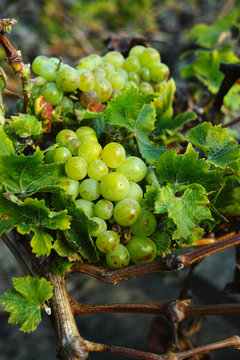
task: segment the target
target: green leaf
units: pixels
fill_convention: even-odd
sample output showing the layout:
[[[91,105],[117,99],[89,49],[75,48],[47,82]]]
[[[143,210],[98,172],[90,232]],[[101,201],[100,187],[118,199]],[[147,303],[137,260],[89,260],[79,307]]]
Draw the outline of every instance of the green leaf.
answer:
[[[172,130],[176,130],[181,129],[184,124],[188,122],[193,121],[197,119],[197,114],[193,112],[186,112],[179,114],[172,119],[170,120],[161,119],[160,126],[158,127],[158,131],[167,129]]]
[[[10,312],[9,323],[21,326],[20,329],[21,330],[28,333],[34,331],[37,327],[41,320],[41,308],[45,301],[49,300],[52,296],[52,285],[44,278],[33,278],[30,276],[26,276],[21,278],[13,278],[13,284],[14,288],[9,291],[5,292],[1,298],[0,302],[4,309],[6,311]]]
[[[11,116],[11,117],[13,121],[9,121],[7,125],[5,127],[5,131],[9,136],[13,135],[15,137],[20,136],[18,137],[26,138],[32,136],[36,136],[42,134],[43,130],[42,129],[42,124],[35,116],[27,114],[20,114],[17,116]]]
[[[156,170],[156,174],[159,181],[173,184],[175,189],[179,189],[183,185],[187,185],[195,183],[201,184],[206,190],[208,192],[215,190],[219,187],[222,180],[223,173],[213,170],[211,171],[209,170],[210,164],[205,161],[205,159],[198,159],[199,153],[194,151],[193,147],[189,144],[185,153],[177,155],[177,150],[170,150],[164,153],[159,159],[157,163]]]
[[[72,267],[72,266],[76,264],[76,261],[69,261],[67,258],[59,257],[60,256],[56,257],[53,263],[52,270],[53,273],[56,274],[61,275],[65,275],[66,271]]]
[[[7,155],[14,154],[14,150],[12,142],[7,136],[5,132],[1,127],[0,130],[0,155]]]
[[[15,202],[11,201],[11,194],[0,194],[0,237],[3,232],[7,232],[11,230],[15,227],[17,227],[17,231],[22,234],[27,234],[33,231],[34,235],[31,244],[33,247],[33,251],[37,256],[44,255],[49,255],[52,247],[53,238],[44,230],[48,229],[59,229],[64,230],[70,228],[70,221],[71,217],[68,215],[66,210],[57,212],[51,212],[45,205],[44,200],[40,200],[28,198],[23,201]]]
[[[80,121],[87,119],[92,119],[98,117],[98,118],[103,116],[103,113],[95,112],[91,111],[87,109],[87,110],[85,109],[81,109],[83,110],[75,110],[75,114],[78,121],[78,122],[82,122]]]
[[[155,233],[151,235],[151,239],[154,241],[157,251],[157,256],[163,256],[168,253],[171,253],[171,230],[166,227],[165,226],[164,230],[158,230],[154,232]]]
[[[240,88],[239,84],[234,84],[225,96],[223,101],[225,106],[229,109],[231,109],[234,111],[238,111],[240,108]]]
[[[26,156],[22,154],[18,156],[12,153],[0,156],[0,180],[3,185],[5,185],[7,191],[16,194],[23,196],[30,195],[38,191],[43,187],[55,184],[64,174],[64,164],[43,164],[43,158],[44,154],[38,147],[36,151],[32,156]]]
[[[240,145],[237,145],[237,141],[232,138],[227,134],[226,129],[222,128],[221,125],[213,126],[209,121],[204,123],[200,124],[189,131],[186,139],[202,150],[207,157],[207,161],[212,164],[223,169],[240,158]]]
[[[205,190],[200,184],[193,184],[180,188],[178,193],[176,193],[173,184],[168,184],[167,186],[159,188],[155,201],[155,213],[160,214],[167,213],[170,219],[172,219],[176,226],[176,230],[173,233],[172,238],[177,240],[185,238],[186,242],[194,230],[202,220],[208,219],[212,220],[211,212],[207,207],[209,204],[209,200],[207,199]]]

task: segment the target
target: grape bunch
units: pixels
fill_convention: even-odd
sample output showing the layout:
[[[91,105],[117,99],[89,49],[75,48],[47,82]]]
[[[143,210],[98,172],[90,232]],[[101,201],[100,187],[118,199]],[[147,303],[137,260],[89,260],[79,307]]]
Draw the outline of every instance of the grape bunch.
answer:
[[[111,51],[102,57],[96,54],[93,54],[81,59],[75,68],[65,64],[57,58],[53,57],[39,56],[35,58],[32,64],[32,70],[38,77],[32,90],[32,98],[42,95],[44,99],[51,103],[53,107],[61,106],[61,114],[72,114],[74,109],[79,107],[86,108],[92,103],[99,104],[105,103],[110,100],[120,92],[133,86],[143,93],[153,92],[158,90],[169,75],[169,68],[161,62],[160,54],[157,50],[151,47],[147,48],[141,45],[137,45],[130,50],[129,55],[125,60],[122,54],[116,51]]]
[[[46,150],[45,161],[49,163],[64,163],[65,169],[65,176],[57,184],[75,199],[76,207],[83,210],[86,215],[97,223],[97,228],[89,234],[96,239],[96,246],[100,254],[105,257],[107,265],[111,268],[118,269],[127,266],[130,261],[135,264],[142,264],[153,261],[156,255],[156,248],[154,242],[148,237],[155,231],[157,224],[154,214],[140,204],[143,197],[143,191],[140,185],[147,172],[147,166],[141,158],[134,156],[127,156],[124,147],[116,142],[109,142],[102,148],[98,140],[94,129],[88,126],[81,126],[75,131],[68,129],[61,130],[56,136],[57,147],[53,149],[52,147]]]

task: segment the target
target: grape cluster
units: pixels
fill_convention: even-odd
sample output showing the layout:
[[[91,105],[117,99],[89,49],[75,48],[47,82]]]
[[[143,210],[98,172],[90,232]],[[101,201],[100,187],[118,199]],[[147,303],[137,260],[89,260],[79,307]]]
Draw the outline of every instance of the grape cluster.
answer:
[[[53,107],[60,106],[62,114],[72,113],[75,105],[79,105],[87,109],[90,103],[98,104],[105,103],[110,100],[118,93],[132,86],[136,88],[143,93],[152,92],[159,89],[163,81],[167,79],[169,72],[167,65],[161,63],[160,55],[158,51],[152,47],[147,48],[141,45],[137,45],[130,50],[129,55],[125,60],[120,52],[114,51],[109,52],[102,57],[96,54],[93,54],[81,59],[75,68],[63,63],[57,58],[48,58],[44,56],[39,56],[35,58],[32,64],[32,70],[39,78],[32,90],[32,98],[42,94],[43,98],[51,103]]]
[[[143,160],[138,157],[132,156],[127,157],[123,146],[116,142],[110,142],[102,148],[93,129],[87,126],[81,126],[75,132],[69,129],[63,129],[56,135],[56,142],[59,146],[55,149],[49,148],[46,152],[45,159],[46,163],[64,163],[66,175],[59,181],[58,185],[75,198],[76,207],[83,210],[85,214],[97,223],[97,228],[89,234],[96,239],[96,246],[100,253],[105,255],[108,266],[114,269],[125,267],[130,261],[135,264],[142,264],[153,261],[156,255],[156,248],[154,243],[148,236],[155,231],[157,224],[155,216],[147,209],[140,205],[143,195],[143,191],[139,183],[145,178],[147,167]]]

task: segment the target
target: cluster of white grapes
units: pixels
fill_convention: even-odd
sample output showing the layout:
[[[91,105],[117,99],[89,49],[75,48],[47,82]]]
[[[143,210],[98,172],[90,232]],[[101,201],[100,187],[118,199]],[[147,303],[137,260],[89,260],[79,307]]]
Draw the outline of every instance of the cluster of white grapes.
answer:
[[[147,48],[141,45],[137,45],[130,50],[129,55],[125,60],[122,54],[116,51],[112,51],[103,56],[93,54],[81,59],[75,68],[63,63],[57,58],[53,57],[39,56],[35,58],[32,64],[32,69],[35,74],[39,76],[38,80],[32,90],[32,98],[42,94],[43,98],[51,103],[53,107],[57,106],[61,106],[62,114],[72,113],[75,105],[80,103],[83,108],[87,108],[90,103],[98,104],[105,103],[110,100],[118,93],[132,86],[138,89],[139,92],[146,93],[157,91],[160,87],[163,81],[167,80],[169,73],[169,68],[161,60],[159,52],[155,49],[150,47]]]
[[[127,157],[123,146],[116,142],[110,142],[102,148],[93,129],[87,126],[81,126],[75,132],[69,129],[63,129],[56,135],[56,142],[59,146],[54,149],[49,148],[46,152],[45,159],[46,163],[65,163],[65,170],[66,176],[59,181],[58,185],[75,198],[76,206],[84,211],[86,215],[97,223],[97,228],[89,234],[96,239],[96,246],[101,255],[105,254],[108,266],[114,269],[125,267],[130,263],[141,264],[153,261],[156,255],[156,248],[154,243],[148,236],[155,231],[157,224],[155,216],[146,208],[141,208],[140,203],[143,197],[143,191],[139,183],[145,178],[147,167],[143,160],[138,157],[132,156]]]

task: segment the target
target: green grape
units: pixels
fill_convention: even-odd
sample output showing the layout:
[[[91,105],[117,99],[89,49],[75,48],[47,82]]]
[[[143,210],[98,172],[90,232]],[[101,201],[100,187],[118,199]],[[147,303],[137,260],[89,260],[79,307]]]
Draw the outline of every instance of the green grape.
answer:
[[[111,168],[115,168],[121,165],[125,159],[126,155],[124,147],[120,144],[115,142],[110,142],[103,148],[102,153],[102,158],[106,165]]]
[[[138,182],[142,180],[145,176],[147,171],[147,167],[145,163],[140,158],[133,156],[131,156],[126,158],[122,164],[116,170],[126,176],[126,178],[130,181]]]
[[[81,141],[82,143],[89,142],[94,142],[98,143],[98,140],[96,136],[92,134],[88,134],[88,135],[83,136]]]
[[[125,80],[119,72],[114,71],[108,75],[107,79],[111,84],[113,88],[119,90],[120,92],[123,88],[124,89],[126,81]]]
[[[100,195],[100,193],[99,182],[93,179],[86,179],[82,181],[79,186],[79,193],[82,198],[90,201],[94,201],[97,200]]]
[[[55,83],[51,82],[49,82],[43,86],[40,93],[44,98],[44,99],[52,104],[52,106],[54,106],[58,105],[61,101],[63,97],[63,92],[59,89]]]
[[[76,130],[76,134],[78,138],[82,143],[83,141],[83,139],[86,138],[87,135],[94,135],[95,138],[96,136],[96,134],[93,128],[86,126],[82,126],[80,127]]]
[[[81,143],[79,139],[70,139],[65,146],[65,147],[69,149],[72,155],[76,155],[78,154],[78,150]]]
[[[122,174],[118,172],[113,172],[106,174],[102,179],[100,183],[100,191],[102,196],[106,199],[112,201],[117,201],[121,200],[125,197],[129,190],[129,183],[126,177]]]
[[[95,216],[95,206],[94,202],[88,200],[82,199],[79,199],[75,200],[76,207],[82,210],[87,216],[92,218],[93,217]]]
[[[97,237],[96,241],[96,245],[99,250],[103,253],[108,253],[109,251],[113,251],[116,246],[120,243],[120,236],[113,231],[109,230],[103,232]]]
[[[94,237],[98,237],[99,236],[104,232],[107,230],[107,226],[106,222],[102,219],[98,217],[94,217],[91,219],[97,223],[97,228],[95,230],[91,231],[90,235]]]
[[[78,71],[71,67],[67,65],[62,65],[56,74],[56,82],[57,86],[65,92],[74,92],[78,87],[80,82],[79,75]]]
[[[125,89],[134,88],[138,89],[139,88],[138,85],[139,84],[137,84],[133,81],[128,81],[126,84],[126,85]]]
[[[138,72],[139,68],[140,70],[140,66],[139,59],[135,56],[128,56],[130,57],[126,58],[123,64],[123,69],[127,71],[128,73],[131,72]]]
[[[141,68],[138,73],[141,80],[141,81],[145,82],[149,82],[150,80],[150,70],[147,68]]]
[[[139,91],[142,93],[151,93],[153,92],[153,88],[151,84],[147,82],[140,82],[139,87]]]
[[[152,234],[155,230],[157,226],[157,221],[154,215],[147,209],[143,208],[136,222],[131,226],[132,232],[135,235],[148,236]]]
[[[69,140],[76,139],[77,139],[77,134],[73,131],[69,129],[62,129],[56,136],[56,140],[55,138],[56,143],[57,143],[61,146],[65,147],[69,141]]]
[[[107,62],[102,62],[102,65],[101,63],[100,68],[102,68],[105,72],[105,73],[107,77],[110,73],[115,71],[115,69],[113,65]]]
[[[111,218],[112,216],[114,207],[112,202],[106,199],[100,199],[95,205],[95,212],[97,216],[105,220],[107,220]]]
[[[56,68],[57,70],[59,66],[60,66],[61,62],[59,58],[54,57],[50,57],[48,60],[50,64],[54,65]]]
[[[119,225],[124,226],[129,226],[135,223],[137,220],[140,214],[141,210],[141,208],[139,204],[136,200],[128,198],[126,198],[116,203],[113,213],[113,216],[115,220]]]
[[[103,178],[102,177],[108,173],[108,168],[106,164],[101,160],[100,159],[96,159],[92,161],[91,161],[88,166],[88,174],[89,178],[99,181]]]
[[[65,164],[65,171],[68,177],[75,180],[82,180],[87,174],[87,163],[85,159],[81,157],[75,156],[74,157],[68,158]]]
[[[73,101],[68,97],[67,96],[63,96],[62,100],[60,106],[61,104],[61,110],[62,114],[72,114],[73,112],[74,104],[73,106]]]
[[[169,70],[168,66],[162,63],[160,63],[151,68],[150,72],[151,78],[152,81],[157,82],[161,82],[167,79],[169,75]]]
[[[111,63],[114,67],[116,69],[123,66],[124,58],[122,54],[116,51],[110,51],[105,55],[103,59],[105,63],[106,62]]]
[[[124,81],[128,81],[128,75],[127,71],[123,70],[125,69],[119,68],[115,71],[120,74],[121,74],[121,76],[126,80]]]
[[[87,108],[90,103],[99,104],[99,98],[98,94],[95,91],[91,90],[93,91],[83,92],[80,97],[80,101],[83,107],[86,108]]]
[[[94,89],[95,85],[95,79],[93,74],[89,71],[86,70],[80,74],[79,79],[79,88],[81,91],[88,92]]]
[[[53,155],[53,160],[55,163],[59,163],[65,161],[72,156],[70,150],[65,147],[59,147],[55,149],[54,148]]]
[[[106,73],[103,68],[97,67],[98,68],[94,69],[92,73],[94,76],[95,81],[97,81],[97,80],[106,78]]]
[[[130,256],[128,251],[126,247],[124,245],[120,244],[119,244],[113,249],[115,250],[109,251],[106,255],[106,261],[108,266],[113,269],[119,269],[124,268],[128,266],[130,260]]]
[[[114,89],[113,88],[112,94],[110,98],[110,100],[111,100],[117,96],[120,92],[118,90]]]
[[[99,97],[100,102],[103,102],[101,103],[108,101],[111,96],[112,92],[112,86],[110,82],[106,79],[101,79],[97,81],[96,82],[95,87],[94,89],[97,93]]]
[[[156,255],[156,247],[154,243],[150,238],[143,236],[133,236],[131,240],[126,246],[129,252],[131,260],[134,264],[144,264],[152,262],[155,259]]]
[[[95,61],[92,59],[88,57],[84,58],[82,58],[78,63],[78,67],[79,69],[83,69],[87,70],[91,72],[94,70],[95,66]]]
[[[39,96],[41,92],[42,86],[33,86],[31,90],[31,98],[34,99]],[[19,112],[21,112],[20,110]]]
[[[41,75],[39,73],[40,68],[44,65],[48,63],[49,59],[45,56],[38,56],[33,60],[32,64],[32,68],[33,72],[37,75]]]
[[[61,179],[57,184],[59,186],[63,189],[65,190],[68,195],[72,195],[75,199],[78,195],[79,187],[79,182],[75,180],[71,179],[67,177],[65,177]]]
[[[146,50],[146,47],[141,45],[137,45],[133,47],[132,47],[130,51],[129,52],[129,56],[132,56],[139,57],[144,50]]]
[[[56,77],[56,66],[48,62],[40,67],[39,71],[39,75],[45,79],[51,82],[54,82]]]
[[[139,59],[141,67],[144,67],[149,69],[151,68],[160,62],[160,55],[158,51],[156,49],[149,47],[150,48],[146,48],[139,56]]]
[[[140,81],[139,75],[135,72],[129,72],[128,76],[128,80],[130,81],[134,81],[137,85]]]
[[[142,188],[135,182],[131,181],[129,183],[129,190],[126,196],[126,198],[130,198],[136,200],[138,202],[140,202],[143,198],[143,192]]]
[[[83,143],[79,146],[78,153],[79,156],[82,157],[89,163],[96,159],[100,158],[102,149],[101,145],[99,143],[91,141],[88,141]]]
[[[46,150],[45,153],[45,161],[48,165],[49,164],[54,162],[53,157],[54,150]]]
[[[94,61],[95,68],[99,66],[102,62],[102,57],[100,55],[96,54],[92,54],[87,57],[87,58],[93,61]]]

